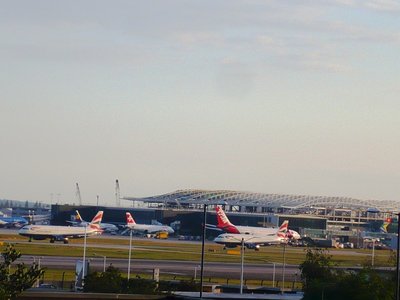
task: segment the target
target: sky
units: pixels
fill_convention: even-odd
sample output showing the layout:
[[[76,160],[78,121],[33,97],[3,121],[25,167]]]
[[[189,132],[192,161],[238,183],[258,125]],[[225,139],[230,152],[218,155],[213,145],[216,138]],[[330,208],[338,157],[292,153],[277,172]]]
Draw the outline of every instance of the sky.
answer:
[[[115,180],[119,180],[122,196],[138,197],[158,195],[180,189],[223,189],[267,193],[354,197],[359,199],[398,200],[400,193],[400,100],[400,2],[391,0],[358,0],[284,1],[280,0],[168,1],[17,1],[1,1],[0,20],[0,149],[0,199],[29,200],[45,202],[76,203],[75,183],[79,183],[83,203],[95,204],[98,194],[100,204],[114,204]]]

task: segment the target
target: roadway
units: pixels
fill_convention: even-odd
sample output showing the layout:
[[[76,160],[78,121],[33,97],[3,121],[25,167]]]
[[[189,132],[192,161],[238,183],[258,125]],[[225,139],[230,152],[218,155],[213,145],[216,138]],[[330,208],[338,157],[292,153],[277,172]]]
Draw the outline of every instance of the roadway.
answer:
[[[154,269],[158,268],[161,274],[167,274],[177,276],[181,275],[194,277],[196,273],[198,279],[200,274],[200,262],[191,261],[163,260],[131,259],[131,273],[152,273]],[[240,273],[241,267],[239,263],[205,262],[204,267],[204,278],[213,278],[240,279]],[[254,264],[246,263],[244,266],[244,278],[248,280],[272,280],[274,271],[273,264]],[[75,269],[76,261],[83,258],[63,256],[40,256],[40,265],[44,267],[68,270]],[[128,259],[106,258],[106,267],[111,264],[123,272],[127,272]],[[104,258],[99,256],[93,257],[87,257],[90,263],[90,268],[100,271],[103,270],[104,262]],[[300,274],[298,266],[294,265],[285,265],[285,280],[292,281],[296,276],[296,274]],[[27,264],[31,264],[35,261],[38,262],[39,256],[25,255],[18,260]],[[282,280],[282,264],[276,264],[275,269],[275,280]]]

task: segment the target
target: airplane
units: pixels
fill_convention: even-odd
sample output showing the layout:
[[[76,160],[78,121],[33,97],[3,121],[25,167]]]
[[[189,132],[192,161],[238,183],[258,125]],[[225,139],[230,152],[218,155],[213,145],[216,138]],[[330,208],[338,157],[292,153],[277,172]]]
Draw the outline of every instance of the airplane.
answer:
[[[279,228],[275,229],[275,233],[261,234],[257,234],[235,233],[233,234],[229,233],[225,233],[218,236],[213,240],[218,244],[223,244],[227,248],[234,248],[242,244],[242,238],[245,247],[252,249],[258,250],[262,246],[284,243],[287,239],[288,222],[286,219]]]
[[[28,220],[22,217],[0,217],[0,226],[9,227],[16,227],[18,228],[28,224]]]
[[[387,218],[382,225],[379,230],[380,230],[381,233],[388,233],[388,229],[387,231],[389,225],[391,224],[392,220],[391,218]]]
[[[142,232],[146,234],[150,233],[166,232],[169,234],[173,234],[174,230],[169,226],[163,225],[158,225],[138,224],[136,223],[133,218],[129,212],[126,212],[126,217],[127,223],[126,227],[129,229],[134,230],[132,231]]]
[[[88,225],[89,223],[82,218],[78,210],[76,210],[75,219],[77,221],[66,221],[72,224],[72,226],[76,226],[83,227]],[[100,228],[105,232],[113,232],[118,230],[118,228],[116,225],[109,223],[100,223]]]
[[[277,228],[256,227],[248,226],[239,226],[232,224],[226,215],[221,206],[218,205],[216,206],[217,224],[216,228],[220,229],[226,232],[226,233],[239,234],[262,235],[276,234]],[[286,230],[287,238],[292,239],[300,239],[301,237],[299,233],[293,230]],[[208,228],[215,226],[207,224]]]
[[[62,226],[44,225],[27,225],[23,227],[19,230],[19,234],[23,236],[29,237],[29,241],[36,240],[43,240],[48,238],[50,239],[50,243],[54,243],[56,241],[62,241],[66,244],[68,244],[68,238],[82,238],[85,236],[89,236],[102,233],[100,226],[103,214],[103,211],[99,211],[95,216],[91,222],[85,227]]]

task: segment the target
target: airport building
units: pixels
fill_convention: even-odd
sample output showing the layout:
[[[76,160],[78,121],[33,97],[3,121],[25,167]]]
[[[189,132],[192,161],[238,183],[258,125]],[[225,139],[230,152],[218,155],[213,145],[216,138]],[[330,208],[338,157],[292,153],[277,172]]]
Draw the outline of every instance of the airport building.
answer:
[[[289,220],[289,227],[307,236],[314,238],[339,238],[344,241],[360,237],[362,232],[378,232],[384,221],[390,219],[394,219],[394,213],[400,211],[400,201],[362,200],[346,197],[312,196],[255,193],[224,190],[203,190],[187,189],[150,197],[125,197],[120,199],[125,200],[126,207],[112,207],[53,205],[52,210],[52,223],[62,225],[75,214],[75,209],[79,209],[83,218],[89,220],[99,210],[104,210],[104,221],[122,225],[125,224],[125,212],[130,211],[137,223],[150,224],[156,222],[167,224],[173,224],[178,234],[197,236],[201,234],[201,225],[203,221],[203,206],[207,206],[207,223],[216,225],[215,205],[222,205],[232,223],[237,225],[252,226],[277,226],[284,220]],[[392,232],[397,229],[392,225],[388,228]],[[214,234],[210,231],[210,235]]]

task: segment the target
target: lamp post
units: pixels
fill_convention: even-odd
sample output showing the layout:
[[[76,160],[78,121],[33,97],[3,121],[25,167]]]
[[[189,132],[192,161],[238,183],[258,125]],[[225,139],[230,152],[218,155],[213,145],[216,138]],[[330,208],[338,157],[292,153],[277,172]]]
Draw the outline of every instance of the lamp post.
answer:
[[[197,279],[197,271],[199,267],[200,269],[200,265],[196,265],[198,266],[195,266],[194,271],[194,281],[198,280]]]
[[[273,284],[272,286],[274,289],[275,285],[275,272],[276,270],[275,265],[277,264],[273,263],[272,262],[273,266],[273,277],[272,282],[273,280],[272,284]]]
[[[130,276],[131,261],[131,257],[132,243],[132,228],[130,231],[130,235],[129,250],[128,265],[128,269],[127,278],[129,282]]]
[[[38,268],[39,270],[41,266],[41,259],[44,257],[38,257],[38,266],[37,264]],[[36,286],[39,287],[40,283],[40,279],[38,277]]]
[[[400,228],[399,224],[400,216],[400,212],[396,215],[398,216],[398,220],[397,237],[397,246],[396,265],[396,284],[395,299],[398,300],[400,299],[399,291],[400,281],[400,274],[399,261],[400,243]]]
[[[83,255],[82,272],[82,285],[84,285],[85,272],[86,256],[87,237],[87,223],[84,228],[85,228],[84,233],[84,248]]]
[[[285,277],[285,257],[286,247],[286,243],[283,243],[283,258],[282,275],[282,287],[281,292],[284,293]]]
[[[375,249],[375,243],[376,239],[372,239],[372,255],[371,266],[374,267],[374,263]]]
[[[103,256],[103,272],[107,271],[106,270],[106,256]]]
[[[208,204],[204,204],[203,207],[203,217],[202,244],[201,260],[200,281],[200,298],[202,298],[203,290],[203,284],[204,266],[204,258],[205,250],[204,252],[205,246],[205,237],[206,233],[207,209]]]
[[[241,268],[240,285],[240,294],[243,294],[243,281],[244,265],[244,238],[242,238],[241,241]]]
[[[92,254],[95,256],[102,257],[103,259],[103,272],[105,272],[106,268],[106,259],[107,257],[102,255],[98,255],[95,253]]]

